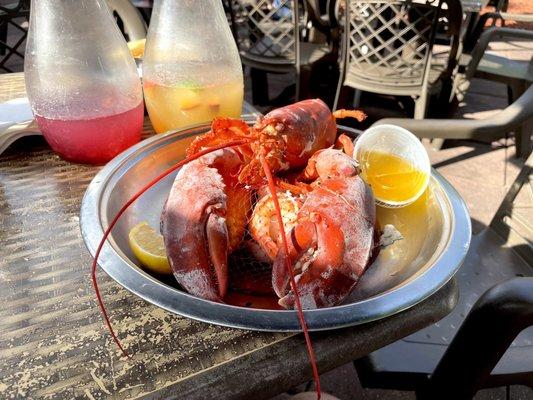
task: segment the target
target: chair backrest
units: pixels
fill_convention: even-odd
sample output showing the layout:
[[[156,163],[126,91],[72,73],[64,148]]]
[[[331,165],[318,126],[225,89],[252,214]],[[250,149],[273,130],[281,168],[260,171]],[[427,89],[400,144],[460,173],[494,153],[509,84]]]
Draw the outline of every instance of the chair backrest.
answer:
[[[7,72],[15,72],[15,70],[22,70],[23,66],[25,37],[27,37],[27,25],[29,17],[30,0],[22,0],[14,1],[4,2],[0,7],[0,70]],[[18,59],[19,65],[13,69],[13,66],[18,62],[14,59]]]
[[[106,0],[109,7],[126,39],[129,41],[133,41],[145,38],[147,31],[145,23],[139,10],[128,0]]]
[[[230,10],[232,14],[233,30],[239,51],[244,62],[248,61],[253,62],[272,64],[297,64],[299,59],[299,46],[301,21],[305,21],[306,9],[306,4],[295,0],[230,0]]]
[[[387,92],[387,88],[396,89],[400,91],[402,87],[409,88],[422,88],[427,82],[437,26],[443,14],[442,7],[444,0],[427,0],[415,3],[409,0],[348,0],[344,14],[344,83],[361,90]]]

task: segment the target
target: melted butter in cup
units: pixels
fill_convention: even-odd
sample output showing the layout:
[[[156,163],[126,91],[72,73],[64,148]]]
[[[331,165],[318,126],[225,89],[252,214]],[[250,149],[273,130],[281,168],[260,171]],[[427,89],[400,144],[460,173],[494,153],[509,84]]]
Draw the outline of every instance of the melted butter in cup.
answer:
[[[377,203],[386,207],[401,207],[412,203],[422,195],[428,186],[431,170],[429,158],[425,149],[419,139],[406,129],[392,125],[378,125],[367,130],[358,138],[355,145],[354,156],[361,169],[361,176],[372,189]]]

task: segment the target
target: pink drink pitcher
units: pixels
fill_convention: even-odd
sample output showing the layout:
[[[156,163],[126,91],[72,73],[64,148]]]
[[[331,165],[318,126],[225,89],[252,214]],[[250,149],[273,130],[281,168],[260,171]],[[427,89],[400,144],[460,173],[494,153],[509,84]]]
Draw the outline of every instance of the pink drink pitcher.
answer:
[[[98,164],[105,163],[121,152],[139,141],[143,123],[143,111],[142,90],[135,63],[119,30],[104,0],[32,0],[29,31],[25,59],[25,73],[26,89],[38,126],[53,150],[66,160],[83,163]]]

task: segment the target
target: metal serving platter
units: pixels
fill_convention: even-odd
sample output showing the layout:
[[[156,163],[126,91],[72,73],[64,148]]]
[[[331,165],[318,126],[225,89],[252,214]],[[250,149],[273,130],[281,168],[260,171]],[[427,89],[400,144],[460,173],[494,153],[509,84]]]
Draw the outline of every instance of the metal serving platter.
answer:
[[[381,226],[391,222],[405,238],[381,251],[377,259],[364,275],[349,298],[340,306],[304,311],[309,330],[329,330],[364,323],[392,315],[413,306],[438,290],[451,278],[461,265],[469,246],[471,234],[470,219],[464,202],[452,186],[437,172],[433,170],[429,188],[419,200],[410,206],[399,209],[378,208],[377,215]],[[158,226],[162,208],[175,175],[171,174],[135,202],[118,223],[103,250],[99,262],[101,268],[121,285],[142,298],[171,312],[202,321],[232,327],[266,331],[301,331],[295,310],[262,310],[217,303],[195,297],[151,275],[139,266],[128,245],[128,231],[138,222],[147,221],[154,227]],[[110,221],[122,205],[147,182],[184,157],[186,147],[198,135],[208,131],[208,125],[155,136],[144,141],[122,153],[101,170],[88,187],[82,203],[80,221],[83,238],[92,256]],[[339,126],[339,130],[353,136],[361,132]]]

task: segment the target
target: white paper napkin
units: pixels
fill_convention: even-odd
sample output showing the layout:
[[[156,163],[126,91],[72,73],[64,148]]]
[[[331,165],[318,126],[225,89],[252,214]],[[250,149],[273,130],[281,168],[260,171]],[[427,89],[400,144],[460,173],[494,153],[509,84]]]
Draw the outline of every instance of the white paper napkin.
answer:
[[[6,102],[0,104],[0,131],[5,129],[12,125],[17,124],[24,122],[33,120],[33,114],[27,97],[10,100]]]
[[[41,134],[35,122],[31,108],[27,98],[16,98],[0,104],[0,155],[15,141],[25,136],[36,135],[40,135]]]

